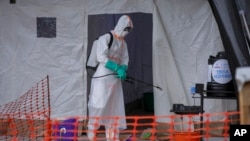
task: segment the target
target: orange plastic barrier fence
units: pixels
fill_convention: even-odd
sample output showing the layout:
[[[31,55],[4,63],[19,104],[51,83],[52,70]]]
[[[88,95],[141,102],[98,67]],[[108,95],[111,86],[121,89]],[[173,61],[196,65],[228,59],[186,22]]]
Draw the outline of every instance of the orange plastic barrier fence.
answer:
[[[49,78],[48,76],[43,79],[34,85],[33,87],[20,97],[15,100],[4,105],[0,105],[0,140],[5,140],[9,141],[10,140],[15,141],[20,140],[20,137],[25,137],[29,140],[36,140],[38,136],[43,136],[41,132],[48,131],[50,124],[50,103],[49,82]]]
[[[201,138],[205,140],[214,137],[221,137],[221,141],[229,141],[229,130],[230,124],[234,124],[239,122],[238,112],[225,112],[221,113],[208,113],[201,115],[183,115],[155,116],[140,116],[118,117],[90,117],[96,121],[93,125],[97,127],[100,126],[100,128],[92,130],[96,135],[93,139],[97,141],[106,140],[105,132],[105,128],[98,123],[99,119],[115,119],[116,122],[111,125],[115,130],[119,124],[117,124],[119,120],[126,118],[127,124],[127,129],[119,131],[119,139],[122,141],[154,140],[164,141],[162,140],[184,141],[199,141]],[[11,140],[26,140],[24,139],[33,140],[43,140],[48,141],[52,140],[59,141],[88,141],[87,134],[86,122],[81,120],[85,117],[65,117],[65,120],[56,120],[44,121],[38,125],[37,120],[27,120],[24,125],[24,121],[21,125],[20,121],[6,125],[5,129],[11,128],[11,132],[1,132],[0,139]],[[2,125],[7,122],[11,120],[18,120],[16,119],[7,119],[5,120],[1,120]],[[158,120],[161,120],[164,119],[169,122],[158,122]],[[199,121],[200,116],[203,116],[204,121]],[[21,130],[29,134],[24,134],[18,131]],[[217,118],[222,120],[211,120]]]

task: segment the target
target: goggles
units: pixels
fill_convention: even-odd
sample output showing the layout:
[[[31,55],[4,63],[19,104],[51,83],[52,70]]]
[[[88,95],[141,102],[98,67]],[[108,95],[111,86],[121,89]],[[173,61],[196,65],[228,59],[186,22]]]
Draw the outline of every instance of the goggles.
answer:
[[[125,30],[123,31],[127,31],[130,32],[132,29],[132,27],[127,27],[123,29]]]

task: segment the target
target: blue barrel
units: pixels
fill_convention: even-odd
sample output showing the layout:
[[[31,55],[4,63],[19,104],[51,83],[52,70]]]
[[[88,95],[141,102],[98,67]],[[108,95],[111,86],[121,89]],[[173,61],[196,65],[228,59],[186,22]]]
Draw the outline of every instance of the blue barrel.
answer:
[[[54,125],[53,127],[56,131],[54,135],[56,140],[54,141],[77,141],[77,133],[78,127],[76,122],[77,122],[76,118],[69,118],[71,119],[64,120],[61,124],[57,125]]]

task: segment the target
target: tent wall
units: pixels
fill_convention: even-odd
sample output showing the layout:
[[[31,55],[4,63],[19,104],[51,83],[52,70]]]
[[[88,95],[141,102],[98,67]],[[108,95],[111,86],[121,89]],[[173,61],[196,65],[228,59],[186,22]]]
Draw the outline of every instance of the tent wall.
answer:
[[[138,13],[152,14],[152,60],[153,81],[154,85],[160,86],[163,90],[154,89],[155,109],[155,115],[169,115],[173,103],[182,103],[187,105],[200,104],[198,99],[194,104],[190,91],[190,87],[197,83],[206,83],[207,79],[207,60],[210,55],[215,55],[220,51],[224,50],[219,31],[208,1],[204,0],[156,0],[152,1],[146,0],[76,0],[72,1],[60,0],[45,0],[41,1],[37,0],[25,0],[19,1],[15,4],[10,4],[8,0],[0,1],[0,86],[0,104],[4,104],[14,100],[21,95],[38,81],[46,75],[50,75],[52,118],[78,115],[82,116],[86,116],[87,100],[87,77],[85,67],[87,53],[89,28],[88,21],[89,15],[106,14],[120,14],[127,13],[131,14]],[[37,38],[37,25],[36,21],[37,17],[49,17],[56,18],[56,37],[52,38]],[[216,112],[235,109],[235,103],[227,100],[205,100],[205,112]],[[141,35],[130,39],[135,43],[140,40]],[[135,44],[130,44],[129,49],[132,53]],[[132,59],[137,54],[130,53]],[[159,119],[160,122],[165,122],[165,119]],[[129,68],[137,66],[133,65]],[[147,28],[141,30],[147,30]]]
[[[249,9],[246,8],[250,6],[250,2],[246,0],[210,0],[210,3],[217,22],[225,49],[226,54],[227,54],[233,77],[234,78],[235,78],[236,67],[249,66],[250,64],[250,55],[249,53],[247,41],[245,36],[244,35],[244,27],[241,21],[241,18],[239,14],[240,10],[244,10],[248,24],[249,22],[249,16],[250,14]]]
[[[207,60],[210,55],[215,55],[220,51],[224,50],[218,28],[212,12],[207,1],[166,1],[168,2],[158,1],[157,4],[157,10],[153,21],[160,21],[158,22],[154,22],[155,27],[162,27],[162,29],[158,28],[154,28],[154,32],[153,37],[155,42],[153,43],[154,47],[153,53],[154,61],[154,79],[156,84],[161,84],[161,85],[165,91],[157,91],[156,101],[158,101],[156,107],[165,107],[165,111],[156,109],[155,115],[160,115],[169,114],[169,111],[172,107],[172,103],[181,103],[189,105],[194,104],[190,92],[190,87],[194,85],[194,83],[201,83],[205,84],[207,81]],[[235,104],[234,101],[205,99],[205,108],[204,106],[206,112],[217,112],[225,110],[234,109]],[[167,40],[160,40],[162,36]],[[199,100],[194,103],[199,105]]]
[[[83,93],[83,60],[84,56],[83,51],[83,38],[84,29],[82,25],[84,25],[83,9],[75,6],[73,2],[68,8],[66,1],[59,4],[47,1],[42,2],[43,6],[39,1],[19,1],[15,4],[9,4],[9,1],[0,1],[0,9],[1,17],[0,24],[2,31],[0,51],[1,61],[0,81],[1,96],[0,101],[1,105],[8,103],[16,99],[22,95],[43,78],[47,75],[49,75],[50,81],[50,88],[52,113],[52,117],[74,116],[79,115],[85,115],[86,99]],[[43,38],[37,37],[37,17],[49,17],[56,18],[56,37],[48,38]]]

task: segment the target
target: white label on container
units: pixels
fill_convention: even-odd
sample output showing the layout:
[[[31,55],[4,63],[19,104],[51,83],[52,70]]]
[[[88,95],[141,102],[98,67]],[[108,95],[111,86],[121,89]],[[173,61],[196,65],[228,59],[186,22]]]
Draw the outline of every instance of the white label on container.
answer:
[[[224,84],[225,84],[231,81],[232,80],[232,76],[230,71],[228,61],[225,59],[220,59],[216,61],[213,65],[212,72],[212,76],[215,82],[216,81],[217,83]]]

